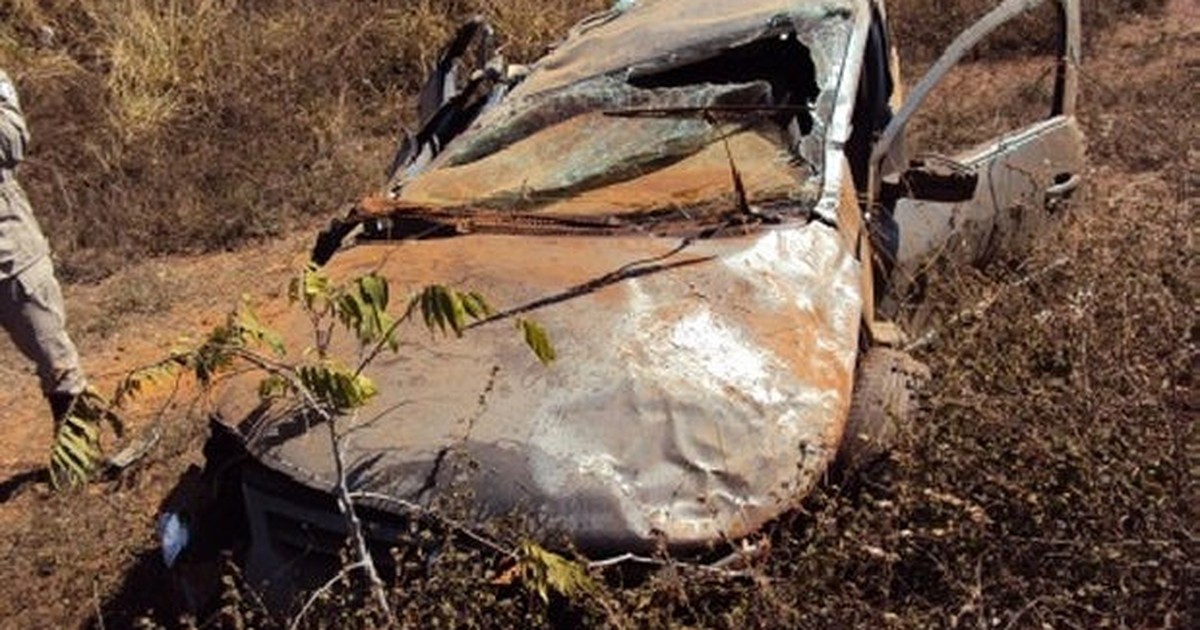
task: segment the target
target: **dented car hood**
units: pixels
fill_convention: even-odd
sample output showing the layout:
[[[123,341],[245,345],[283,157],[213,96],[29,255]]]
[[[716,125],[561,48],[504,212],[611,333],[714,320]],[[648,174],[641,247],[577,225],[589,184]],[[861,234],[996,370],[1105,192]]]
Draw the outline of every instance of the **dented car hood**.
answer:
[[[339,422],[351,489],[425,505],[454,488],[469,488],[470,506],[480,520],[522,509],[550,529],[566,531],[584,550],[693,546],[748,534],[798,501],[815,484],[838,448],[849,407],[863,306],[855,239],[809,212],[822,197],[824,130],[833,109],[850,22],[858,2],[670,2],[658,0],[583,25],[428,163],[412,164],[391,189],[394,203],[408,208],[532,216],[588,218],[596,228],[569,235],[521,228],[521,224],[457,222],[453,237],[366,243],[338,253],[326,269],[336,279],[376,271],[390,280],[394,295],[435,283],[481,292],[508,315],[473,328],[460,339],[435,337],[417,324],[403,332],[400,352],[382,355],[366,370],[381,392],[364,408]],[[241,428],[256,459],[306,485],[329,490],[337,481],[328,435],[283,409],[262,408],[250,380],[227,386],[219,405],[220,418]],[[806,75],[797,85],[779,81],[769,58],[760,77],[747,80],[721,75],[721,64],[702,64],[731,50],[743,55],[780,41]],[[523,346],[513,325],[517,316],[535,319],[549,332],[559,359],[544,367]],[[274,325],[302,348],[312,334],[307,316],[295,312]],[[735,105],[736,116],[710,117],[685,115],[711,105]],[[333,348],[334,356],[356,356],[354,345]]]
[[[646,548],[663,539],[676,548],[747,534],[791,505],[815,483],[838,448],[850,398],[859,327],[858,264],[836,229],[814,222],[798,229],[768,231],[752,236],[697,242],[676,253],[678,240],[641,238],[542,238],[531,253],[525,238],[487,235],[409,243],[387,257],[378,245],[355,248],[337,259],[336,274],[350,277],[376,269],[386,277],[420,283],[436,279],[485,290],[493,302],[524,307],[550,332],[559,358],[543,367],[522,344],[509,318],[470,330],[460,339],[433,338],[417,324],[407,330],[400,353],[382,355],[367,371],[381,392],[368,406],[340,423],[351,488],[425,504],[449,487],[471,488],[479,519],[519,509],[540,517],[546,526],[568,532],[582,548]],[[261,462],[306,484],[328,490],[337,483],[328,434],[278,410],[255,418],[250,445]],[[227,419],[251,417],[258,400],[251,386],[228,389],[219,411]],[[310,325],[298,312],[278,325],[302,347]],[[354,352],[354,348],[334,347],[335,357]]]

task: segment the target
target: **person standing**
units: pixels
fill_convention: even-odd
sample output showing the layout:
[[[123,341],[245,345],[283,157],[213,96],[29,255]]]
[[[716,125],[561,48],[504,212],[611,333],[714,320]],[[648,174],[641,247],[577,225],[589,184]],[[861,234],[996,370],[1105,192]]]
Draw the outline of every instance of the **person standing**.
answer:
[[[35,363],[42,390],[48,401],[55,428],[55,440],[51,460],[51,479],[57,487],[86,480],[99,461],[96,425],[76,412],[79,401],[88,388],[76,348],[65,329],[66,319],[61,288],[55,277],[48,243],[39,226],[25,193],[15,177],[15,170],[25,157],[29,134],[16,90],[7,73],[0,69],[0,323],[23,354]]]

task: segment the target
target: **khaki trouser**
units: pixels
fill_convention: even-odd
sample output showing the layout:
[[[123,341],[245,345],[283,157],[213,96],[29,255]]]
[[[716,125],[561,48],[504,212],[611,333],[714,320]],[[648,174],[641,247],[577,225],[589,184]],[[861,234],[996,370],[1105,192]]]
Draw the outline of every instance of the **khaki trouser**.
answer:
[[[48,396],[52,394],[78,395],[84,391],[86,381],[80,367],[78,353],[65,329],[66,320],[62,294],[49,257],[44,256],[12,278],[0,280],[0,324],[8,332],[17,348],[35,363],[43,392]]]

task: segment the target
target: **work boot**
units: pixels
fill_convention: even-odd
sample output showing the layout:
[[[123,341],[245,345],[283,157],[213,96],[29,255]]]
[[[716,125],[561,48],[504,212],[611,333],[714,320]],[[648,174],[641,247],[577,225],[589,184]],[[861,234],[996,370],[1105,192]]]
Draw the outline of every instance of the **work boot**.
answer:
[[[74,394],[56,393],[51,393],[47,397],[52,414],[55,430],[60,426],[75,402],[78,396]]]

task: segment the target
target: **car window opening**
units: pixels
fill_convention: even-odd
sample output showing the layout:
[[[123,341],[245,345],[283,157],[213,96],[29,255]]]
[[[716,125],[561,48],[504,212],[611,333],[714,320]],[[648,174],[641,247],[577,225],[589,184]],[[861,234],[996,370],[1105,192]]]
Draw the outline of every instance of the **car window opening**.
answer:
[[[770,87],[765,104],[785,113],[781,122],[786,126],[794,117],[803,135],[811,133],[813,126],[811,107],[820,93],[816,80],[816,69],[808,49],[792,32],[731,48],[714,57],[657,73],[630,77],[629,84],[643,89],[670,88],[701,84],[739,84],[766,82]]]
[[[977,170],[936,154],[928,154],[914,158],[908,169],[898,175],[897,181],[883,181],[881,197],[884,207],[892,207],[896,199],[903,197],[950,203],[964,202],[973,198],[978,187],[979,177]]]

